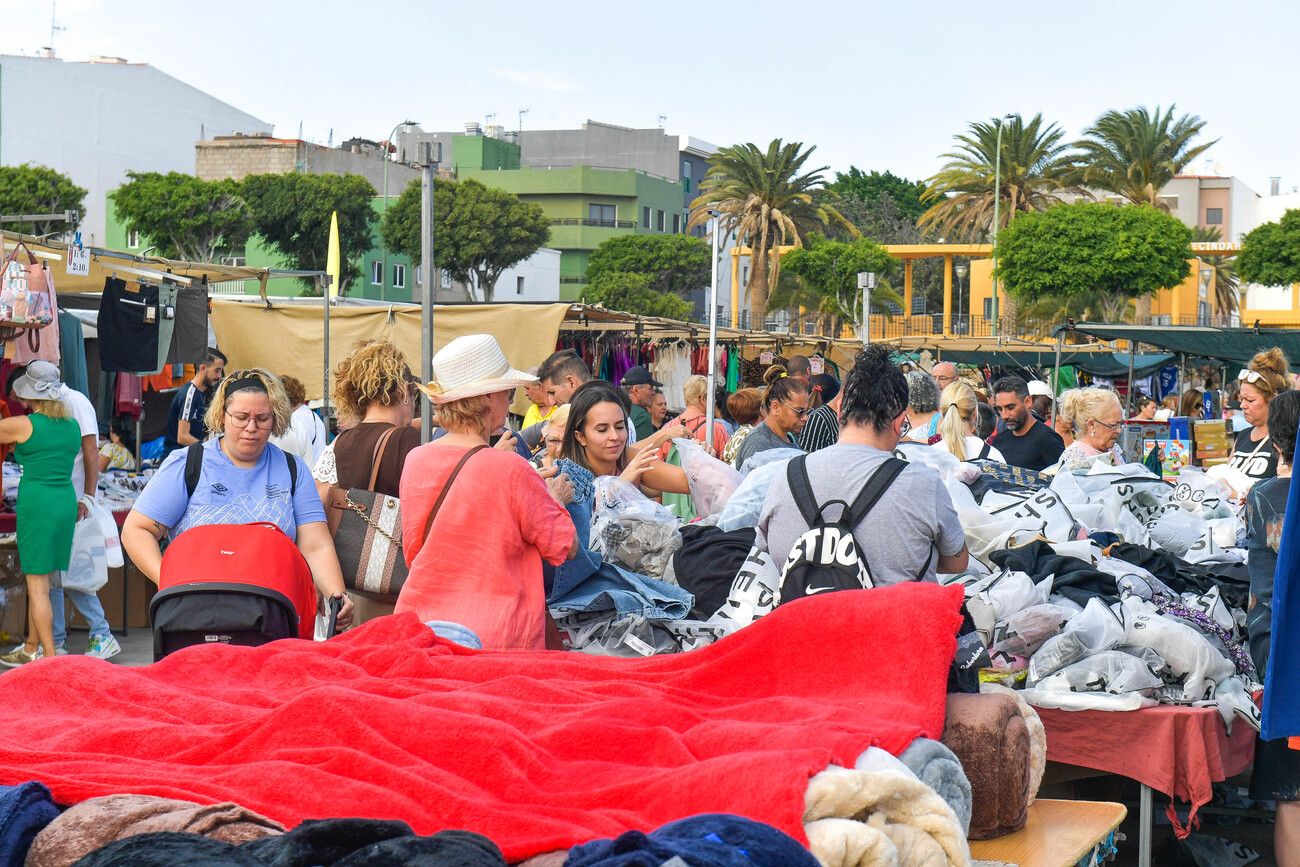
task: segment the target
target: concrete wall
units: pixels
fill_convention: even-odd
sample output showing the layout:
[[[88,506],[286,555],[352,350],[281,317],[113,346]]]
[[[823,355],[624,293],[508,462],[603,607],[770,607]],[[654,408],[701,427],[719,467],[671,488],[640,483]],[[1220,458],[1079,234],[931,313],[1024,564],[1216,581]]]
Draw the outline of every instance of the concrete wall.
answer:
[[[355,174],[366,178],[382,196],[385,168],[383,155],[377,151],[357,153],[294,139],[278,139],[267,137],[229,137],[210,141],[202,141],[194,145],[194,172],[198,178],[210,180],[225,178],[240,179],[252,174],[277,174],[297,171],[309,174]],[[389,162],[387,170],[389,196],[398,196],[411,181],[420,179],[420,171],[396,162]]]
[[[0,165],[11,166],[29,162],[48,166],[70,176],[74,182],[87,190],[83,240],[103,244],[106,237],[106,194],[126,181],[126,171],[190,172],[194,165],[194,143],[202,138],[239,132],[269,133],[272,126],[145,64],[69,62],[51,58],[0,56]]]
[[[616,168],[632,168],[670,179],[677,179],[680,175],[679,155],[680,145],[678,137],[668,135],[661,129],[633,129],[589,120],[578,130],[524,130],[520,135],[523,165],[539,167],[583,165]]]

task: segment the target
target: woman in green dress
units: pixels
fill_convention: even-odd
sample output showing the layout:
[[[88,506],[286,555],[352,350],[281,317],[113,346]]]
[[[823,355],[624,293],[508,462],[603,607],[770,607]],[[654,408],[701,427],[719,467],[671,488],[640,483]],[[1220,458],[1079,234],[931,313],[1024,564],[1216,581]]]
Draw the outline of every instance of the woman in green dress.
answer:
[[[69,568],[74,530],[78,516],[78,499],[72,483],[73,464],[81,448],[80,428],[57,397],[63,384],[32,380],[25,374],[14,379],[12,394],[28,406],[33,414],[0,420],[0,444],[15,444],[14,457],[24,470],[17,497],[17,540],[20,564],[26,577],[29,624],[27,643],[0,657],[1,665],[15,667],[42,657],[55,657],[50,597],[50,573]]]

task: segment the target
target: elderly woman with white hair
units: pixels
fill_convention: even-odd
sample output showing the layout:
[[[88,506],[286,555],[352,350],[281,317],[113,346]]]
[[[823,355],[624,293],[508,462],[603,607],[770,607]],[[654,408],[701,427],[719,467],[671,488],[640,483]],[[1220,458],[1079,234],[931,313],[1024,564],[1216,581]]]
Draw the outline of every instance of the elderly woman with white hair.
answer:
[[[1111,390],[1091,387],[1070,390],[1062,394],[1060,401],[1060,413],[1070,424],[1075,440],[1063,451],[1057,468],[1070,471],[1087,469],[1099,461],[1113,465],[1125,463],[1123,455],[1116,442],[1123,427],[1124,415],[1117,395]]]
[[[542,560],[557,565],[576,554],[576,530],[563,504],[572,496],[572,485],[561,475],[545,469],[546,479],[515,452],[489,448],[489,438],[504,424],[515,389],[537,379],[511,367],[493,336],[480,334],[458,337],[441,349],[432,360],[435,382],[420,387],[436,405],[437,422],[448,434],[414,450],[407,458],[401,481],[403,546],[409,574],[396,602],[395,613],[413,612],[422,620],[457,624],[473,633],[485,650],[545,649],[546,612]]]
[[[161,539],[176,536],[195,526],[272,522],[294,542],[308,564],[317,590],[323,597],[343,600],[338,622],[341,627],[352,623],[353,605],[345,592],[341,569],[327,525],[324,509],[305,462],[268,441],[285,433],[293,409],[278,378],[263,369],[252,368],[231,372],[218,386],[207,409],[205,423],[217,436],[172,453],[150,480],[126,520],[121,534],[123,548],[142,573],[157,584],[162,565]],[[190,493],[185,476],[191,449],[201,452],[199,479]]]

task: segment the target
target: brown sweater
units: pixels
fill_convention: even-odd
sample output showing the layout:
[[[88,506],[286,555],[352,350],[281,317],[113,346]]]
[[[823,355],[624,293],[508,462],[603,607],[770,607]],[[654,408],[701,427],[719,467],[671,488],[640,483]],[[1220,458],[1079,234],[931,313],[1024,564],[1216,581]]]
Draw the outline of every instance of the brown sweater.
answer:
[[[366,489],[369,484],[375,447],[383,433],[394,426],[383,422],[360,423],[336,437],[334,447],[338,484],[342,488]],[[391,436],[380,461],[380,469],[375,486],[375,492],[391,496],[398,496],[401,476],[407,455],[421,443],[419,431],[406,425]]]

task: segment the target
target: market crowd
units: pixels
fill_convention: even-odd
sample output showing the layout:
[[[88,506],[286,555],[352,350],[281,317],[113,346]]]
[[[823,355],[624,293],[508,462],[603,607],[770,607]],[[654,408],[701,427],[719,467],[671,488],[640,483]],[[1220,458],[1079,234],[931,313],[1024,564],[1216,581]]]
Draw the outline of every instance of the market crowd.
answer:
[[[394,612],[411,612],[445,638],[478,648],[510,650],[562,647],[553,615],[557,598],[581,599],[563,610],[585,610],[602,593],[615,602],[638,592],[664,611],[690,610],[658,583],[603,562],[591,523],[601,496],[628,489],[683,520],[683,552],[693,543],[701,483],[727,467],[746,475],[777,459],[799,456],[788,472],[773,473],[757,511],[753,542],[788,574],[819,556],[809,535],[831,513],[851,530],[861,571],[876,586],[962,574],[971,562],[967,536],[941,475],[915,449],[946,451],[957,463],[985,462],[1033,473],[1077,473],[1129,463],[1119,445],[1127,415],[1115,390],[1098,387],[1071,388],[1057,397],[1045,382],[1009,375],[991,380],[944,362],[927,371],[893,363],[886,348],[868,347],[839,379],[820,360],[794,355],[762,371],[762,384],[709,394],[709,378],[693,375],[680,384],[681,405],[671,409],[663,386],[645,366],[632,366],[617,384],[595,379],[586,361],[572,350],[558,351],[532,372],[514,369],[491,335],[457,337],[434,356],[432,382],[419,382],[402,352],[384,339],[360,343],[335,371],[331,391],[340,429],[332,441],[297,379],[254,368],[228,370],[224,354],[210,349],[172,403],[164,434],[166,455],[124,521],[121,544],[137,568],[158,583],[167,542],[200,525],[268,523],[282,530],[304,557],[321,601],[338,599],[340,628]],[[11,406],[25,410],[0,421],[0,440],[23,470],[17,501],[18,545],[28,591],[28,639],[0,658],[9,667],[65,652],[64,591],[90,623],[89,653],[106,659],[119,652],[96,596],[57,578],[69,569],[75,526],[86,514],[100,472],[134,468],[128,432],[113,429],[105,442],[86,398],[63,384],[55,365],[35,360],[7,383]],[[1233,383],[1231,478],[1243,507],[1249,550],[1249,646],[1262,682],[1268,656],[1269,605],[1300,410],[1286,358],[1276,349],[1258,354]],[[340,512],[356,490],[398,499],[406,578],[392,599],[352,592],[336,545]],[[1273,798],[1280,800],[1279,833],[1294,833],[1295,751],[1261,741]],[[1201,413],[1203,393],[1193,390],[1162,405],[1139,395],[1131,402],[1136,420]],[[432,402],[436,426],[432,441],[422,445],[417,418],[421,398]],[[521,422],[510,414],[520,388],[529,401]],[[701,564],[713,557],[712,539],[697,545]],[[699,443],[702,461],[682,441]]]

